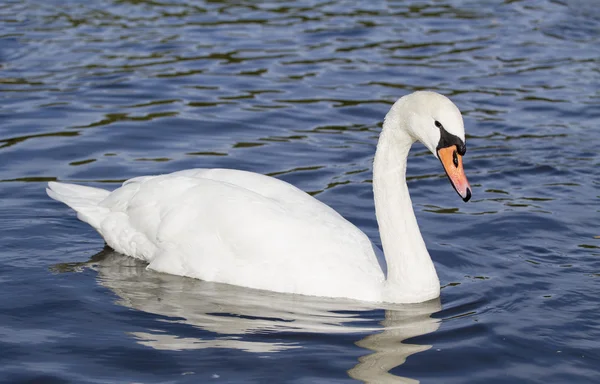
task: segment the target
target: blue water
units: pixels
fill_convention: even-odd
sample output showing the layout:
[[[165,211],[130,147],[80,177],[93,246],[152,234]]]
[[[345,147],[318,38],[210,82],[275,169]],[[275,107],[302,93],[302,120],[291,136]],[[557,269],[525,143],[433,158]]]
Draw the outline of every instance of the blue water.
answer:
[[[0,11],[0,382],[73,383],[330,382],[517,383],[600,383],[600,238],[599,204],[600,166],[600,8],[593,1],[328,1],[260,2],[244,1],[115,0],[111,1],[3,0]],[[338,210],[379,244],[371,190],[371,163],[383,116],[396,98],[418,89],[436,90],[452,98],[463,112],[467,134],[466,171],[473,188],[473,201],[464,204],[452,189],[439,164],[421,144],[414,147],[408,163],[409,185],[419,224],[443,284],[441,300],[410,306],[387,306],[267,293],[146,271],[142,264],[104,248],[103,240],[66,207],[49,199],[44,192],[46,181],[60,180],[113,189],[128,178],[196,167],[231,167],[269,174],[292,183]]]

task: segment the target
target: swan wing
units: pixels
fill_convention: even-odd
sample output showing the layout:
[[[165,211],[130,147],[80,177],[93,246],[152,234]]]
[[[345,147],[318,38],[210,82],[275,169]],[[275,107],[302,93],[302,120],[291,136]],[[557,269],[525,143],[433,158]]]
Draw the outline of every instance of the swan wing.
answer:
[[[95,227],[111,247],[119,252],[148,261],[150,269],[173,274],[273,291],[333,297],[347,297],[372,301],[380,298],[384,276],[376,257],[373,246],[365,234],[328,206],[288,183],[271,177],[250,172],[224,169],[192,169],[164,175],[139,177],[129,180],[99,203],[103,217],[94,219]]]

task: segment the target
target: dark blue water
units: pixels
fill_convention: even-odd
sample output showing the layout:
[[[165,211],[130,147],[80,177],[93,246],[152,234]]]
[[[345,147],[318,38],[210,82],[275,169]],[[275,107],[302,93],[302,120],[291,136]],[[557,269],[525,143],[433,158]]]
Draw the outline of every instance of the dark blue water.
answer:
[[[0,7],[0,382],[62,383],[337,382],[512,383],[600,383],[600,226],[598,201],[600,184],[600,8],[593,1],[412,1],[406,2],[296,1],[292,2],[103,0],[99,1],[3,0]],[[112,189],[130,177],[197,167],[231,167],[269,174],[295,184],[338,210],[379,243],[371,190],[371,163],[382,118],[396,98],[418,89],[432,89],[451,97],[464,113],[468,148],[464,164],[474,190],[472,202],[465,204],[454,193],[439,164],[421,144],[414,148],[409,159],[409,185],[421,229],[444,286],[440,300],[413,306],[376,306],[345,301],[272,294],[145,271],[144,265],[103,248],[103,240],[66,207],[49,199],[43,191],[48,180],[72,181]]]

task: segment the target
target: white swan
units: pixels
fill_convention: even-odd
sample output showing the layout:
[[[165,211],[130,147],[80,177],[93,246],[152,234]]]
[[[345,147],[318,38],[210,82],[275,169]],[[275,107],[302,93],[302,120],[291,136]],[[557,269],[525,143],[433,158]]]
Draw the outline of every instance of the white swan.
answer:
[[[377,250],[364,233],[331,208],[286,182],[260,174],[229,169],[192,169],[164,175],[140,177],[129,180],[113,192],[95,188],[52,182],[46,191],[50,197],[66,204],[78,212],[78,218],[95,228],[110,247],[123,254],[146,260],[149,268],[157,271],[247,287],[287,293],[399,303],[421,302],[440,296],[439,280],[416,221],[405,179],[407,157],[412,143],[419,139],[440,160],[455,189],[466,202],[472,195],[462,167],[462,157],[466,149],[462,117],[457,107],[447,98],[436,93],[420,91],[400,98],[385,117],[374,160],[373,183],[376,213],[387,266],[387,279],[377,260]]]

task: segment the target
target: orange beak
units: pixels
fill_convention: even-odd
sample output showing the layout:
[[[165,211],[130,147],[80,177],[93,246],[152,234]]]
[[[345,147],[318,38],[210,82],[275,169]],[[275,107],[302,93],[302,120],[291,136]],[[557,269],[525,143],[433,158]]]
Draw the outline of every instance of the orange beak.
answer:
[[[458,154],[456,146],[452,146],[448,147],[437,149],[438,156],[441,161],[447,175],[454,188],[464,201],[467,202],[471,197],[471,188],[464,172],[462,158],[461,154]]]

